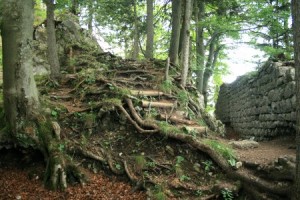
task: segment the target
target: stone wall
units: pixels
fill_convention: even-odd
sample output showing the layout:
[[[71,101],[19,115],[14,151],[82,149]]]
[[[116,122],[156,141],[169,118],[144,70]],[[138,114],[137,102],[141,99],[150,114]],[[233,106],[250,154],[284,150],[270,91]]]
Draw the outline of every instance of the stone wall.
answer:
[[[295,134],[294,126],[296,118],[295,105],[296,107],[295,86],[295,73],[294,64],[291,62],[273,62],[269,61],[256,72],[253,72],[239,78],[234,82],[230,84],[223,84],[221,87],[218,100],[216,106],[216,117],[226,124],[231,126],[236,131],[244,138],[255,137],[255,140],[259,140],[268,139],[277,136]]]

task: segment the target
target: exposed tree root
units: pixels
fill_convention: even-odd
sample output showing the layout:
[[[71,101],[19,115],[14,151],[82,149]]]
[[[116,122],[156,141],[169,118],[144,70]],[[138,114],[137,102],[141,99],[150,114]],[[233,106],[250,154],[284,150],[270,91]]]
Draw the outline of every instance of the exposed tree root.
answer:
[[[139,131],[137,132],[144,133],[156,133],[159,131],[157,130],[146,130],[140,127],[138,123],[132,119],[130,115],[128,113],[123,106],[119,105],[116,107],[118,107],[121,112],[122,110],[122,112],[130,122],[130,123],[134,125],[134,127]]]
[[[209,146],[205,144],[191,135],[187,135],[169,132],[165,133],[161,130],[158,129],[160,134],[186,143],[203,152],[208,154],[230,177],[243,181],[243,182],[254,186],[268,192],[280,195],[287,195],[290,190],[289,187],[279,186],[273,183],[271,183],[251,174],[247,171],[236,171],[229,165],[228,161],[219,154]],[[131,113],[135,115],[137,120],[142,124],[143,120],[139,117],[134,108],[130,99],[125,99],[131,111]],[[127,112],[126,113],[127,117],[133,125],[137,126],[140,128],[136,122],[131,118]],[[138,131],[141,133],[147,133],[149,132],[142,129]],[[158,126],[147,124],[147,126],[151,126],[157,128]],[[121,108],[126,111],[122,106]]]
[[[168,117],[166,114],[160,114],[159,118],[160,116],[160,120],[161,118],[162,120],[167,119],[171,121],[171,122],[183,124],[188,125],[196,125],[196,122],[184,119],[177,118],[177,117],[172,115]]]
[[[141,125],[145,127],[147,127],[151,128],[155,130],[158,130],[158,127],[155,122],[142,120],[138,113],[136,111],[134,107],[131,99],[127,98],[126,97],[126,101],[128,105],[130,111],[135,120]]]
[[[72,163],[72,161],[67,158],[67,155],[64,149],[65,148],[63,142],[60,138],[60,125],[56,122],[48,122],[46,118],[40,117],[37,123],[39,135],[39,140],[37,145],[39,146],[47,162],[45,175],[44,178],[44,184],[48,187],[53,190],[63,190],[67,188],[67,180],[71,177],[78,182],[82,183],[85,181],[85,177],[83,173]]]

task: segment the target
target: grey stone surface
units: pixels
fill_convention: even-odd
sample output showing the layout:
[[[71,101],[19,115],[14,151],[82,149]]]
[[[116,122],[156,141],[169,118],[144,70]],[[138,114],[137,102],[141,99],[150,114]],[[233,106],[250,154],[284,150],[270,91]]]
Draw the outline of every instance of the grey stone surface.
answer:
[[[241,141],[235,141],[229,142],[230,146],[231,144],[233,148],[242,149],[246,149],[257,148],[259,145],[259,143],[255,141],[251,140],[243,140]]]
[[[56,31],[57,47],[59,56],[59,60],[60,64],[62,70],[68,71],[68,67],[71,65],[75,65],[81,67],[89,65],[96,65],[100,63],[93,60],[99,54],[104,52],[98,43],[95,37],[87,30],[80,27],[77,17],[70,15],[61,16],[61,21],[56,27]],[[34,36],[33,48],[34,54],[33,59],[34,69],[34,73],[40,75],[47,74],[50,70],[50,66],[47,60],[47,37],[45,23],[35,27]],[[69,54],[71,47],[73,51],[73,58],[69,58],[68,54]],[[90,57],[86,57],[86,55],[91,55]],[[73,59],[72,61],[69,59]]]
[[[216,106],[216,117],[224,123],[233,127],[244,138],[250,138],[254,136],[256,140],[263,140],[282,135],[287,135],[295,133],[294,125],[296,120],[295,115],[296,100],[295,93],[295,71],[293,62],[274,62],[268,61],[257,71],[240,77],[234,82],[230,84],[223,84],[221,87],[218,100]]]

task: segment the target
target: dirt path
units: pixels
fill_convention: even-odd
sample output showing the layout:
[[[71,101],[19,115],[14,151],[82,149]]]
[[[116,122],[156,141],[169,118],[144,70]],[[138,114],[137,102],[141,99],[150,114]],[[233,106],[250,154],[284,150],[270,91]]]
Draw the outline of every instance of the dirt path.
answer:
[[[275,160],[279,157],[286,156],[290,156],[294,157],[296,156],[296,152],[295,145],[295,141],[294,137],[286,137],[284,138],[280,138],[269,141],[259,142],[259,144],[258,148],[250,149],[240,149],[236,151],[237,154],[240,160],[264,165],[269,163]]]

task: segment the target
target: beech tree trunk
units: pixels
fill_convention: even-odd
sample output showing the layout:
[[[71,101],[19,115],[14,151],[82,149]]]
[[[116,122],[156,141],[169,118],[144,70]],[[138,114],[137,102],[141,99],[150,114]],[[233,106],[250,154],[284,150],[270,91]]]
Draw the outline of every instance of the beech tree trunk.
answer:
[[[172,3],[172,30],[171,34],[170,47],[169,52],[170,62],[177,65],[178,63],[179,42],[180,38],[180,28],[181,22],[180,24],[181,18],[182,0],[173,0]]]
[[[154,38],[154,34],[153,17],[154,19],[153,12],[154,7],[153,4],[153,0],[147,0],[147,35],[146,50],[145,57],[149,59],[153,58],[153,48]]]
[[[204,37],[203,32],[204,34],[204,29],[200,22],[204,20],[205,14],[205,5],[203,1],[200,1],[197,6],[197,11],[195,15],[196,15],[196,59],[197,59],[196,84],[197,90],[201,93],[203,93],[203,78],[205,66],[204,65],[205,52],[204,41]]]
[[[58,55],[57,50],[56,35],[55,31],[54,12],[55,9],[54,0],[44,0],[46,4],[47,8],[47,47],[48,45],[47,52],[48,62],[50,66],[51,75],[50,73],[51,79],[55,80],[55,81],[59,79],[60,75],[60,67]]]
[[[33,64],[32,60],[33,54],[32,50],[33,30],[33,0],[25,0],[21,1],[17,0],[2,0],[3,12],[3,22],[1,28],[3,51],[3,83],[4,105],[4,109],[7,121],[15,137],[18,132],[19,123],[24,119],[28,118],[39,109],[39,104],[38,93],[33,74]]]
[[[71,3],[70,12],[75,15],[78,15],[78,5],[79,7],[78,3],[79,5],[78,0],[71,0]]]
[[[205,69],[203,77],[203,88],[202,93],[204,97],[204,101],[206,107],[207,104],[208,92],[208,82],[213,73],[213,70],[218,58],[218,53],[219,55],[220,48],[217,48],[218,38],[219,37],[217,32],[213,33],[209,46],[209,53],[207,61],[205,67]]]
[[[93,2],[90,2],[88,5],[88,19],[87,26],[88,24],[88,29],[92,34],[93,29],[92,31],[93,27],[93,17],[94,13],[93,6]]]
[[[182,70],[181,80],[181,84],[184,88],[186,85],[187,80],[189,65],[189,53],[190,31],[190,25],[191,9],[192,1],[190,0],[186,0],[185,8],[184,23],[185,23],[184,28],[183,40],[182,53],[182,60],[181,64]]]
[[[138,59],[139,53],[139,39],[138,24],[137,9],[137,5],[136,0],[132,1],[134,2],[134,25],[133,42],[133,51],[132,58],[134,59]]]
[[[297,103],[296,112],[297,112],[296,119],[296,143],[297,147],[296,158],[296,171],[293,196],[292,200],[299,200],[300,198],[300,1],[298,0],[292,0],[292,16],[293,22],[292,26],[293,30],[294,46],[294,52],[295,68],[296,90],[296,99]]]

